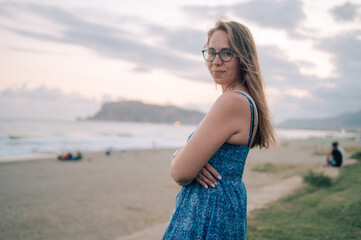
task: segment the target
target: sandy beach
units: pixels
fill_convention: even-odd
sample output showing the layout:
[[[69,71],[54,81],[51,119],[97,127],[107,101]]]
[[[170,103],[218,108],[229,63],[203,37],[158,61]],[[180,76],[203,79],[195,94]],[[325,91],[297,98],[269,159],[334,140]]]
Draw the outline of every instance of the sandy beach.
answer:
[[[174,205],[175,196],[181,188],[174,183],[169,174],[170,158],[175,149],[155,149],[151,150],[129,150],[122,152],[112,152],[109,157],[103,152],[84,153],[83,160],[75,162],[62,162],[54,159],[31,160],[0,163],[0,239],[15,240],[49,239],[54,240],[71,239],[78,240],[113,240],[134,239],[145,232],[153,232],[154,239],[160,239]],[[291,141],[280,143],[278,147],[265,151],[256,149],[251,151],[247,161],[244,178],[248,193],[248,211],[265,206],[269,202],[291,192],[302,184],[301,174],[310,169],[321,169],[325,158],[324,153],[329,150],[331,139],[323,141]],[[277,166],[280,170],[273,174],[256,170],[262,169],[268,162]],[[350,145],[354,143],[344,143]]]

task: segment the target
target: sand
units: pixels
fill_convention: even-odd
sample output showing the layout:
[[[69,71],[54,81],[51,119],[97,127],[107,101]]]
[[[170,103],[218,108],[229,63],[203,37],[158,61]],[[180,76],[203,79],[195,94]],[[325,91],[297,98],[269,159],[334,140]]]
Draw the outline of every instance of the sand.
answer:
[[[102,152],[84,153],[84,160],[76,162],[62,162],[55,159],[50,159],[0,163],[0,239],[14,240],[19,239],[35,240],[42,239],[103,240],[160,239],[169,219],[170,214],[174,206],[175,197],[180,188],[174,183],[169,174],[170,157],[175,149],[154,149],[152,150],[130,150],[123,152],[113,152],[109,157]],[[325,156],[321,153],[329,149],[329,141],[318,142],[293,141],[283,143],[279,146],[266,151],[260,150],[252,150],[247,161],[244,178],[248,193],[248,212],[264,206],[268,203],[290,193],[302,184],[300,172],[310,169],[320,169],[324,163]],[[274,174],[255,171],[252,169],[266,163],[288,166],[287,170]]]

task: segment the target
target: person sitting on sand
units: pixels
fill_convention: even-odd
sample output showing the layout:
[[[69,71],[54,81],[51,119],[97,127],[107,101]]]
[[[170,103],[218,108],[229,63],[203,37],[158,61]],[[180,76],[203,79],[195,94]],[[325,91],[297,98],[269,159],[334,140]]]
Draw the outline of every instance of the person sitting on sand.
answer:
[[[72,153],[62,154],[63,155],[58,155],[58,160],[63,160],[61,161],[70,160],[80,160],[82,159],[82,155],[81,152],[78,152],[76,156],[74,157]]]
[[[337,167],[341,167],[344,159],[344,153],[343,149],[339,146],[338,142],[333,142],[332,145],[332,151],[328,153],[327,152],[326,162],[327,166]]]

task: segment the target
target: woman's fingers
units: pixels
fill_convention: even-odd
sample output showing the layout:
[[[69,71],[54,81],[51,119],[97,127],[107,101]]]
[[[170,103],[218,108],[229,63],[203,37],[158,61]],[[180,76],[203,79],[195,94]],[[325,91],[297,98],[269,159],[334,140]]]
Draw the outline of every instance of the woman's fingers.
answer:
[[[222,178],[218,172],[208,163],[207,163],[204,168],[210,172],[214,177],[220,180],[222,179]]]
[[[217,184],[217,181],[209,171],[205,168],[203,168],[200,172],[202,177],[204,177],[201,179],[209,185],[213,187]]]
[[[206,188],[208,188],[208,185],[198,176],[197,175],[196,180],[197,182]]]
[[[221,177],[220,174],[208,163],[207,163],[204,168],[203,167],[197,176],[196,179],[197,182],[206,188],[209,186],[215,187],[216,184],[217,186],[217,179],[219,179],[220,181]]]

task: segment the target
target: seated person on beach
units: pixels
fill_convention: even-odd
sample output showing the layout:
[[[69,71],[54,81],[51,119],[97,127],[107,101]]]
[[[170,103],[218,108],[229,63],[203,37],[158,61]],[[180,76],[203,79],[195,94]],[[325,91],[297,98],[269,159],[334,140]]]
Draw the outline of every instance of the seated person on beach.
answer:
[[[75,157],[74,157],[72,153],[70,153],[58,155],[58,160],[80,160],[82,159],[82,155],[79,151]]]
[[[344,154],[342,148],[340,147],[339,146],[338,142],[333,142],[332,145],[332,150],[331,152],[327,154],[326,164],[329,166],[337,167],[341,167],[342,163],[344,159]]]

